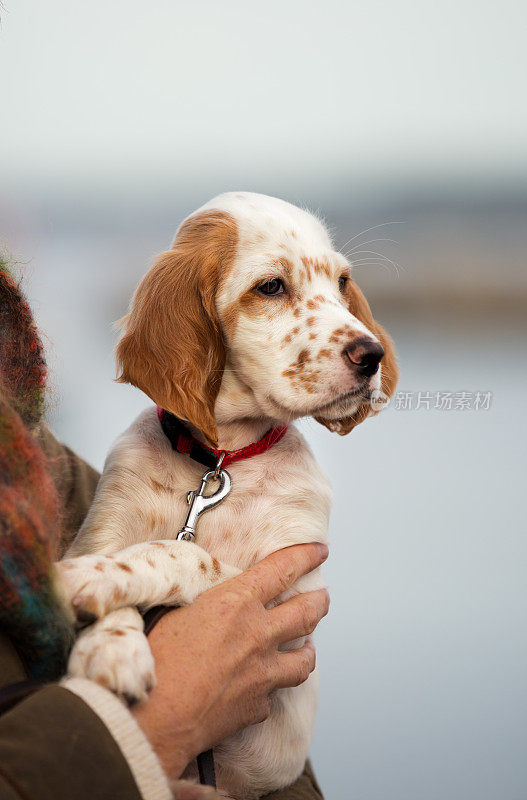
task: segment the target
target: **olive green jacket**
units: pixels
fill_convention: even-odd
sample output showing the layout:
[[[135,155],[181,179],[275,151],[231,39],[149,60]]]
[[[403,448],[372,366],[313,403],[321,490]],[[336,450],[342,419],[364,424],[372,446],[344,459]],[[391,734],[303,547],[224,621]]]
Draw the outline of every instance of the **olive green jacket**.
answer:
[[[0,716],[0,800],[142,800],[128,762],[116,742],[98,715],[76,694],[56,683],[39,690]],[[93,497],[99,476],[97,472],[54,438],[47,430],[42,432],[41,443],[49,459],[49,465],[63,504],[63,536],[57,547],[57,558],[61,557],[73,539],[82,522]],[[10,641],[0,633],[0,688],[27,679],[25,667]],[[269,800],[322,800],[322,795],[308,763],[304,772],[292,787],[268,795]]]

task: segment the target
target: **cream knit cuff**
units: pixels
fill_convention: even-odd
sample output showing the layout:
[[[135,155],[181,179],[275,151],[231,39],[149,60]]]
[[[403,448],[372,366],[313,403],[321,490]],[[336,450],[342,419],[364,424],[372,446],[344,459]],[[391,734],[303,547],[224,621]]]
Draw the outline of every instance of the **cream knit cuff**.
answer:
[[[59,682],[61,686],[79,696],[99,717],[108,729],[126,759],[143,800],[172,800],[173,796],[167,779],[154,752],[145,736],[125,706],[114,694],[92,681],[82,678],[66,678]]]

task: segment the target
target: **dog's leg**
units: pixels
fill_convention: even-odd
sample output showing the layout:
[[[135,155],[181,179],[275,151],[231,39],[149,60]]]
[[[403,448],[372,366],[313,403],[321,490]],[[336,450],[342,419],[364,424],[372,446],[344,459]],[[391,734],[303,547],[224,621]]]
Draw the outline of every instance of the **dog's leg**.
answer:
[[[155,684],[155,673],[154,662],[147,639],[143,632],[143,620],[136,608],[121,608],[109,614],[81,632],[74,645],[68,663],[69,676],[88,678],[111,690],[129,703],[144,700]]]
[[[240,573],[239,569],[219,561],[197,545],[186,541],[161,540],[133,545],[113,555],[88,555],[65,559],[55,564],[55,572],[60,592],[67,606],[81,622],[91,621],[116,609],[128,606],[137,606],[143,611],[158,604],[177,605],[188,605],[201,593],[212,586]]]
[[[144,610],[157,604],[184,605],[192,602],[196,596],[216,584],[238,574],[240,570],[220,562],[205,551],[191,543],[166,540],[134,545],[114,555],[92,555],[62,560],[55,565],[63,597],[80,621],[90,621],[97,617],[103,617],[80,634],[71,653],[68,670],[71,675],[89,678],[110,689],[129,702],[145,699],[155,682],[154,663],[147,640],[143,633],[143,620],[134,605]]]

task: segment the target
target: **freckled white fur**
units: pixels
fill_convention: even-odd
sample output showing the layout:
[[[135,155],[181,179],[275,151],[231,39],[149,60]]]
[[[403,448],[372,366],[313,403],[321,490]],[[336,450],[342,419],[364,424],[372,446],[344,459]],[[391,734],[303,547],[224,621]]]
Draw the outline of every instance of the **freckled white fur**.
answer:
[[[226,579],[277,549],[300,542],[326,541],[331,491],[301,434],[292,425],[281,441],[261,456],[232,464],[229,468],[233,483],[231,494],[215,509],[199,518],[196,545],[188,542],[166,542],[169,552],[177,553],[179,560],[167,559],[167,548],[156,547],[147,539],[168,540],[176,536],[187,514],[186,492],[197,487],[204,470],[185,456],[174,452],[160,427],[154,406],[144,412],[117,441],[107,459],[94,502],[73,546],[58,567],[69,599],[88,593],[101,601],[101,607],[84,604],[91,611],[104,612],[116,585],[124,591],[123,603],[146,608],[161,602],[186,603],[214,583],[211,554],[221,561],[221,580]],[[294,781],[302,769],[310,746],[315,714],[317,678],[315,672],[303,686],[277,691],[269,719],[240,733],[214,749],[220,784],[234,797],[251,798]],[[324,586],[318,569],[298,581],[292,592],[312,590]],[[82,674],[81,666],[90,653],[82,636],[74,651],[75,674]],[[109,638],[103,620],[95,625],[93,644],[100,649]],[[154,510],[162,521],[150,534],[142,512]],[[71,558],[84,553],[115,554],[103,572],[94,571],[95,564],[102,561],[100,554]],[[95,661],[89,676],[106,675],[118,668],[110,664],[107,669]],[[171,491],[155,492],[148,483],[153,478]],[[169,595],[169,588],[178,582],[186,590],[178,595]],[[115,566],[111,561],[133,565],[133,575]],[[130,612],[126,608],[113,612],[113,626],[120,624],[119,614]],[[145,564],[145,555],[155,560],[155,570]],[[199,568],[199,562],[207,558],[206,575]],[[130,680],[125,681],[127,694],[132,695]],[[122,642],[112,641],[113,651]],[[145,678],[138,672],[140,687]],[[118,664],[122,663],[122,652],[118,653]]]
[[[204,469],[186,456],[173,452],[152,407],[141,414],[115,443],[108,456],[93,505],[65,560],[57,566],[66,598],[78,608],[109,614],[80,637],[71,659],[76,674],[113,675],[121,663],[127,637],[111,634],[125,619],[138,630],[142,624],[137,612],[125,606],[144,608],[160,603],[188,603],[210,586],[239,572],[277,549],[301,542],[326,541],[332,492],[303,437],[292,424],[281,441],[265,453],[229,466],[233,487],[226,500],[199,519],[196,544],[173,541],[187,515],[186,491],[197,488]],[[335,272],[330,276],[317,274],[294,288],[303,311],[295,317],[289,307],[264,320],[240,313],[234,335],[228,342],[228,359],[215,409],[220,449],[236,449],[257,440],[273,425],[326,408],[326,419],[353,413],[359,403],[351,396],[332,405],[334,399],[354,388],[354,376],[342,353],[342,343],[330,343],[331,333],[344,325],[354,333],[375,338],[347,309],[338,288],[338,277],[348,262],[334,250],[323,224],[309,213],[276,199],[248,193],[231,193],[214,199],[200,210],[217,209],[229,212],[236,220],[239,238],[235,261],[216,298],[219,316],[262,276],[273,276],[273,263],[283,256],[298,266],[303,256],[328,261]],[[269,719],[240,733],[214,748],[219,786],[232,796],[248,800],[292,783],[301,772],[309,750],[315,714],[317,678],[316,670],[302,686],[275,692]],[[315,390],[309,394],[282,374],[305,347],[316,364],[318,350],[330,347],[333,355],[322,362]],[[323,587],[319,569],[300,579],[287,595]],[[90,654],[90,647],[99,648],[113,636],[113,662],[108,669]],[[115,690],[133,694],[132,680],[113,681]],[[300,329],[290,343],[279,344],[294,327]],[[305,304],[319,295],[324,298],[313,311]],[[144,676],[138,675],[137,694],[144,693]],[[380,372],[370,380],[370,388],[380,387]],[[308,327],[305,319],[316,316],[316,324]],[[148,674],[152,667],[141,652]],[[310,330],[316,331],[317,340],[309,339]]]

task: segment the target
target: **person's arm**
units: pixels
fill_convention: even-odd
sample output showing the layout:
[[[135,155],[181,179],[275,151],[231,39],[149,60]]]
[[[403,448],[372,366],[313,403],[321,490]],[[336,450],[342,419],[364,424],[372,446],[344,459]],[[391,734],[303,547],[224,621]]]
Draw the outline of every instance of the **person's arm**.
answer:
[[[99,798],[167,800],[169,791],[158,763],[152,757],[151,746],[170,782],[177,780],[196,755],[243,728],[266,719],[270,711],[270,694],[277,688],[294,686],[304,682],[315,667],[315,650],[308,643],[298,650],[281,652],[278,645],[311,633],[329,608],[327,591],[320,590],[295,596],[273,609],[266,609],[266,603],[291,586],[299,577],[320,565],[328,555],[326,545],[303,544],[275,552],[240,575],[203,593],[192,605],[168,613],[152,631],[150,642],[156,663],[158,682],[148,701],[133,709],[132,716],[116,697],[92,682],[78,679],[66,679],[61,687],[52,685],[39,690],[0,718],[0,771],[6,791],[22,798],[56,799],[74,796],[79,800],[94,794]]]
[[[165,776],[146,738],[125,707],[109,691],[85,681],[88,697],[80,697],[70,689],[54,684],[39,689],[0,716],[0,800],[69,800],[73,797],[77,800],[142,800],[168,800],[172,796]],[[27,676],[23,663],[8,638],[0,634],[0,686],[5,687],[26,682]]]
[[[59,442],[47,426],[43,425],[39,429],[38,441],[47,458],[47,465],[59,496],[62,513],[61,538],[57,543],[56,559],[61,559],[75,537],[84,519],[93,500],[100,475],[95,469],[66,446]]]

